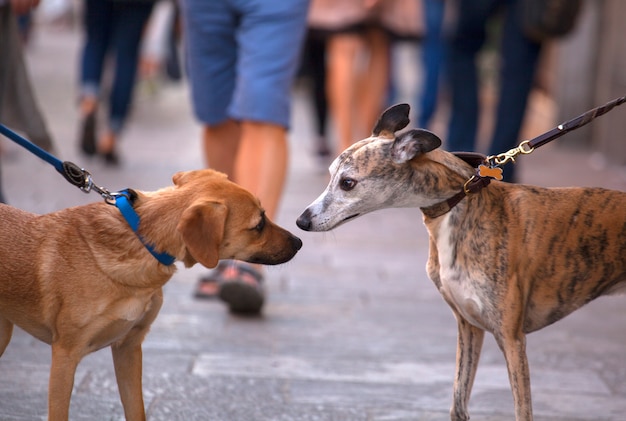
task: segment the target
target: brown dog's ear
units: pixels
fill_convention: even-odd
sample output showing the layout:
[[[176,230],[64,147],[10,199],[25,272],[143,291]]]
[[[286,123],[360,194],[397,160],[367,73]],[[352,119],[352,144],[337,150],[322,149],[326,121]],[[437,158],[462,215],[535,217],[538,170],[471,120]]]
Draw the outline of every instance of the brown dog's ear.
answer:
[[[219,258],[219,251],[224,235],[225,225],[228,212],[227,206],[221,203],[212,201],[204,201],[195,203],[184,211],[176,229],[181,233],[184,242],[189,254],[198,262],[208,268],[212,268],[217,265]],[[184,260],[187,267],[191,266],[196,262]]]
[[[406,127],[410,122],[409,118],[410,106],[407,104],[397,104],[385,110],[377,122],[372,132],[373,136],[381,136],[391,138],[393,138],[394,133]]]
[[[208,179],[212,177],[223,178],[225,179],[228,178],[226,174],[215,170],[209,169],[204,169],[200,170],[195,170],[180,172],[175,173],[172,177],[173,183],[178,187],[182,186],[188,182],[193,180],[197,180],[204,177]]]
[[[181,172],[183,171],[175,173],[172,177],[173,184],[180,187],[183,183],[184,184],[185,179],[185,175],[189,172]]]
[[[421,129],[413,129],[395,138],[391,148],[391,157],[394,162],[398,164],[404,163],[412,159],[419,154],[429,152],[440,146],[442,142],[434,133]]]

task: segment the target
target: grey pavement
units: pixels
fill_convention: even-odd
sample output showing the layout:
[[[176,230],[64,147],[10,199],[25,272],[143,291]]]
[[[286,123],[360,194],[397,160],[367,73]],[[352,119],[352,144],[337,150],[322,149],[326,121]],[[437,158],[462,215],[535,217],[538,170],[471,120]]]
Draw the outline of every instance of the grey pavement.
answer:
[[[425,274],[428,240],[418,209],[386,210],[367,215],[330,233],[304,233],[295,226],[296,217],[324,188],[328,178],[312,157],[313,135],[310,106],[301,91],[297,90],[291,137],[292,160],[278,223],[302,237],[305,246],[290,263],[267,269],[268,301],[261,318],[244,318],[230,314],[219,301],[198,301],[192,297],[196,279],[206,268],[180,269],[165,287],[165,304],[144,344],[144,394],[148,420],[381,420],[448,420],[456,347],[456,324],[451,312]],[[41,105],[57,143],[58,155],[90,170],[96,183],[112,190],[130,187],[148,191],[170,184],[173,172],[201,167],[200,130],[191,113],[186,85],[162,85],[155,91],[140,87],[134,113],[121,147],[123,167],[111,170],[97,160],[88,160],[77,153],[76,79],[79,31],[47,26],[38,33],[28,56]],[[624,297],[605,297],[597,300],[565,319],[528,337],[534,410],[537,421],[626,420],[626,309]],[[46,418],[46,397],[50,354],[49,347],[17,329],[0,363],[0,421],[42,420]],[[102,199],[96,194],[86,195],[71,186],[48,165],[8,141],[1,140],[3,183],[8,201],[15,206],[39,213]],[[626,190],[625,169],[606,166],[592,151],[569,150],[560,141],[520,159],[522,181],[542,185],[594,185]],[[77,371],[71,405],[71,420],[123,420],[110,354],[106,348],[85,358]],[[487,336],[470,404],[472,420],[513,420],[513,405],[503,358],[491,335]]]

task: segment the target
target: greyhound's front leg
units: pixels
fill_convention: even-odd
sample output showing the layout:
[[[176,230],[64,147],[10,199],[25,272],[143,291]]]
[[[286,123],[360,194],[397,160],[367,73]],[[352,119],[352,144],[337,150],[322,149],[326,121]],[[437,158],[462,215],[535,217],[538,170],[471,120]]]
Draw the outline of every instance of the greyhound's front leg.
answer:
[[[516,335],[496,334],[495,339],[504,354],[507,366],[508,374],[514,400],[516,421],[533,421],[531,395],[530,376],[526,350],[526,336],[521,332]]]
[[[479,360],[484,338],[484,330],[476,327],[467,322],[461,315],[455,312],[458,325],[458,333],[456,363],[456,374],[454,383],[453,402],[450,414],[452,421],[469,421],[468,404]]]

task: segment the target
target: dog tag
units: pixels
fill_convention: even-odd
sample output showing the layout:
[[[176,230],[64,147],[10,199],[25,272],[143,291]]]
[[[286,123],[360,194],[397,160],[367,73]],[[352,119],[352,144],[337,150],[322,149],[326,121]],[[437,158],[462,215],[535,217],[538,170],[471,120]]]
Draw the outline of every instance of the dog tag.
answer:
[[[479,165],[479,176],[484,177],[489,177],[498,180],[502,180],[503,178],[502,173],[502,169],[498,167],[490,167],[483,165]]]

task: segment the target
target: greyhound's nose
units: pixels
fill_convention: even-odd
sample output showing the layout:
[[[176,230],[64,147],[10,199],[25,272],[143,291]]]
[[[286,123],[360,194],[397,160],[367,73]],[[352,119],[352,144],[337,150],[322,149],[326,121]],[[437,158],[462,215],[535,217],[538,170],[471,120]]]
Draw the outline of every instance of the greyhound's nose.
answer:
[[[296,225],[301,229],[305,231],[310,231],[311,229],[312,224],[311,217],[311,212],[307,209],[297,218]]]

